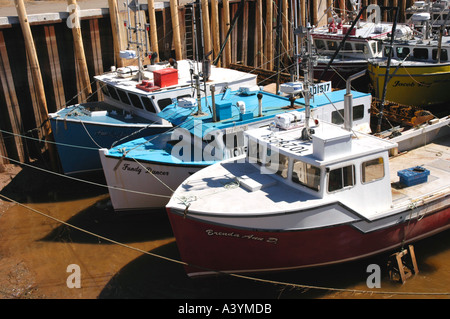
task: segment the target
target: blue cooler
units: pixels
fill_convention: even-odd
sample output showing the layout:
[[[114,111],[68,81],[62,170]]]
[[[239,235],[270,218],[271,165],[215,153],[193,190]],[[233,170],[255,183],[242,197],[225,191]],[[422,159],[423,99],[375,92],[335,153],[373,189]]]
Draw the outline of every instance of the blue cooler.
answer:
[[[397,174],[400,178],[400,183],[407,186],[411,186],[427,182],[428,176],[430,173],[430,171],[421,166],[416,166],[414,167],[398,171]]]

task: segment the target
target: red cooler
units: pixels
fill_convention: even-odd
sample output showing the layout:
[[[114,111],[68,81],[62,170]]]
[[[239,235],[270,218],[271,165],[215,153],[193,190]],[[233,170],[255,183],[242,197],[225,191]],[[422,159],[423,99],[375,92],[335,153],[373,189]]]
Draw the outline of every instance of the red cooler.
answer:
[[[166,69],[157,70],[153,71],[154,83],[155,86],[159,86],[161,88],[169,86],[178,84],[178,71],[177,69],[169,68],[164,68]]]

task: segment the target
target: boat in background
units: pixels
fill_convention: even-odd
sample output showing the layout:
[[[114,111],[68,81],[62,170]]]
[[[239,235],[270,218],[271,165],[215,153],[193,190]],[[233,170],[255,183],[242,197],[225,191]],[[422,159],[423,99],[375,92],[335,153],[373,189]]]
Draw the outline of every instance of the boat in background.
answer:
[[[360,21],[358,13],[360,7],[353,7],[353,15],[357,21],[345,21],[332,11],[332,16],[328,21],[326,26],[318,27],[311,30],[311,35],[314,40],[314,44],[318,54],[317,64],[314,68],[314,77],[319,80],[332,81],[334,88],[345,88],[347,78],[351,75],[367,69],[369,59],[383,56],[381,42],[389,39],[392,32],[393,23],[389,22],[377,22],[381,17],[375,18],[376,22],[370,21]],[[407,39],[413,35],[413,30],[406,24],[397,24],[394,35],[396,39]],[[365,83],[356,88],[363,91],[367,86],[368,78],[358,80]],[[380,11],[378,6],[372,5],[367,8],[367,12],[374,10],[379,15]]]
[[[247,131],[248,145],[247,156],[227,160],[210,166],[192,175],[178,187],[166,207],[182,261],[189,276],[214,275],[224,273],[251,273],[313,267],[350,261],[393,250],[450,228],[450,117],[428,124],[427,139],[423,145],[404,145],[410,151],[398,154],[396,150],[399,144],[395,141],[351,130],[350,98],[345,107],[346,127],[320,121],[303,121],[303,127],[287,130],[283,128],[263,128]],[[418,142],[425,132],[410,130],[403,137]]]
[[[368,71],[373,88],[373,92],[374,98],[411,106],[415,106],[423,108],[430,107],[434,105],[449,103],[450,99],[448,92],[450,85],[450,62],[449,58],[450,48],[450,36],[444,36],[443,33],[437,34],[427,37],[428,32],[425,32],[424,37],[418,37],[405,41],[396,41],[392,43],[392,53],[390,58],[387,52],[391,50],[391,45],[385,44],[383,50],[384,54],[382,58],[377,58],[369,60]],[[386,77],[388,77],[388,82],[385,84]]]
[[[412,6],[406,9],[405,13],[407,22],[413,23],[415,29],[422,30],[425,26],[425,21],[429,20],[432,28],[436,33],[443,26],[447,31],[450,27],[450,20],[448,19],[448,15],[450,12],[450,1],[446,0],[436,0],[432,1],[429,0],[425,1],[415,1]],[[423,19],[419,20],[413,18],[418,16],[427,17],[427,19]]]
[[[121,50],[121,57],[132,61],[137,60],[137,64],[119,68],[112,67],[112,71],[93,77],[100,85],[105,101],[76,104],[69,106],[49,115],[54,138],[63,172],[68,175],[102,170],[98,149],[111,147],[118,143],[144,136],[161,133],[173,127],[171,123],[159,117],[158,113],[178,99],[186,97],[201,97],[209,94],[210,86],[214,85],[217,92],[229,88],[236,90],[243,86],[252,86],[257,84],[257,76],[240,71],[212,66],[210,60],[192,61],[188,60],[159,62],[144,65],[144,57],[150,56],[152,62],[157,57],[148,51],[147,41],[142,40],[148,38],[147,30],[139,20],[140,15],[135,15],[136,26],[127,25],[129,50]],[[136,12],[135,1],[127,6],[128,12],[132,11]],[[136,51],[129,48],[136,47]],[[134,34],[134,38],[129,34]]]

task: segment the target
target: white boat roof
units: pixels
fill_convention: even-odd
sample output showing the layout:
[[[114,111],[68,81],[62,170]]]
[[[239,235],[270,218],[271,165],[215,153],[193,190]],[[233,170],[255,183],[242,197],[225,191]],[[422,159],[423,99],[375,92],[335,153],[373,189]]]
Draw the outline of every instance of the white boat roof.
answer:
[[[255,129],[245,132],[250,139],[256,140],[265,144],[270,144],[272,149],[276,149],[280,153],[291,157],[300,159],[310,164],[317,166],[322,166],[356,157],[361,157],[372,153],[376,153],[396,147],[398,145],[390,141],[378,138],[372,135],[354,131],[348,131],[337,125],[331,124],[325,122],[321,122],[317,125],[310,125],[314,132],[313,139],[305,141],[300,138],[302,129],[295,129],[275,132],[275,134],[266,128]],[[340,144],[340,147],[333,148],[332,151],[322,152],[324,148],[328,147],[332,144]]]
[[[211,65],[211,73],[207,82],[208,84],[225,83],[233,83],[246,82],[250,80],[254,80],[256,86],[256,76],[258,75],[226,68],[219,68]],[[140,94],[151,95],[153,92],[147,92],[136,87],[138,81],[133,77],[122,77],[118,75],[118,70],[105,73],[101,75],[93,76],[97,80],[106,83],[118,88]],[[193,84],[191,80],[190,69],[190,62],[197,70],[197,63],[189,60],[182,60],[177,62],[178,64],[178,84],[162,88],[161,90],[173,89],[179,87],[185,87],[190,86]],[[146,80],[153,81],[153,72],[148,70],[148,67],[144,72],[144,76]],[[201,71],[201,63],[199,63],[199,68]],[[121,69],[125,69],[128,67],[124,67]],[[165,67],[169,67],[167,64]]]
[[[386,39],[392,30],[392,23],[384,22],[377,23],[369,22],[365,22],[363,21],[359,23],[359,26],[355,25],[354,29],[356,33],[353,35],[349,35],[348,40],[359,40],[357,41],[366,40],[373,40]],[[322,38],[331,39],[342,40],[346,33],[346,28],[350,28],[350,24],[344,24],[342,28],[338,29],[336,33],[330,32],[328,26],[319,27],[314,29],[310,34],[315,38]],[[409,26],[401,24],[398,24],[396,30],[400,34],[404,34],[402,35],[413,33]]]

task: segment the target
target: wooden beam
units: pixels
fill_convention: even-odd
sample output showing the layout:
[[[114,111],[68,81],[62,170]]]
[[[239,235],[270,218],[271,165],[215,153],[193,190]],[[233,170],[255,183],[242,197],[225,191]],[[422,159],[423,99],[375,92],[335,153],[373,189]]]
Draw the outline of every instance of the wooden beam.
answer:
[[[212,50],[211,37],[210,27],[209,18],[209,9],[208,0],[201,0],[202,15],[203,27],[204,48],[204,53],[207,54]],[[211,60],[210,56],[208,59]]]
[[[231,59],[232,63],[236,63],[238,60],[238,49],[237,43],[239,38],[238,29],[238,25],[236,24],[233,29],[231,33],[231,37],[229,40],[233,45],[231,48]],[[233,17],[236,16],[238,9],[239,4],[235,3],[231,5],[231,13]]]
[[[59,59],[57,42],[55,33],[55,29],[54,25],[48,25],[44,27],[45,37],[49,59],[51,76],[52,80],[54,96],[57,110],[59,110],[66,106],[66,102],[64,90],[64,85],[62,77],[60,60]]]
[[[182,53],[181,42],[179,24],[179,18],[178,16],[179,12],[178,7],[177,0],[170,0],[170,7],[172,23],[173,34],[173,38],[175,49],[176,59],[181,61],[182,57]]]
[[[228,32],[230,28],[230,7],[229,0],[223,0],[223,17],[222,21],[223,25],[222,31],[223,29],[223,33],[225,36]],[[224,63],[224,67],[228,67],[231,63],[232,62],[231,57],[231,43],[230,43],[232,39],[230,37],[227,42],[225,46]]]
[[[255,51],[254,66],[259,68],[263,66],[264,60],[264,53],[263,30],[263,15],[262,0],[258,0],[256,1],[256,5],[255,16],[256,22],[255,29],[256,27],[255,35],[256,33],[255,46]]]
[[[76,0],[68,0],[68,6],[71,11],[68,19],[73,19],[68,21],[68,25],[72,30],[73,39],[74,43],[74,49],[75,59],[77,63],[79,73],[81,88],[81,95],[84,101],[86,101],[92,93],[91,83],[86,60],[86,59],[80,23],[78,8]]]
[[[49,121],[47,105],[41,72],[34,42],[24,3],[23,0],[14,0],[21,27],[25,42],[25,45],[29,62],[33,82],[35,86],[37,102],[42,121],[42,126],[45,138],[48,142],[53,140],[51,126]],[[57,169],[56,158],[56,151],[52,143],[47,143],[52,167],[53,169]]]
[[[266,19],[265,40],[266,38],[265,47],[265,55],[267,58],[267,62],[264,67],[264,68],[269,70],[273,70],[273,0],[266,0]]]
[[[94,70],[95,74],[93,75],[98,75],[104,73],[103,64],[100,36],[99,28],[98,19],[90,19],[89,21],[90,29],[89,27],[90,32],[90,36],[92,51]],[[98,100],[103,100],[103,95],[100,83],[96,80],[96,91]]]
[[[8,121],[11,126],[12,133],[16,134],[13,137],[17,155],[19,161],[25,161],[26,157],[21,137],[20,136],[23,131],[22,117],[15,89],[14,81],[11,69],[4,37],[2,31],[0,31],[0,78],[5,98],[8,117]],[[4,153],[6,156],[6,147]]]
[[[148,0],[148,11],[150,27],[150,41],[151,51],[153,52],[157,52],[158,56],[155,60],[155,62],[159,62],[160,61],[159,56],[159,50],[158,42],[157,29],[156,16],[155,11],[154,0]]]
[[[244,7],[242,15],[243,26],[241,42],[242,47],[241,51],[242,53],[241,60],[243,64],[248,65],[248,59],[247,55],[248,49],[248,26],[249,8],[248,6],[249,4],[247,0],[244,5]]]
[[[219,21],[219,17],[218,0],[211,0],[211,14],[212,18],[211,19],[212,35],[213,43],[214,55],[214,59],[212,60],[215,60],[219,53],[220,49],[220,38]],[[221,66],[220,59],[217,64],[218,68],[219,67]]]
[[[117,67],[123,67],[124,65],[123,60],[124,59],[120,58],[121,43],[122,42],[121,35],[119,27],[119,13],[117,4],[117,0],[108,0],[110,16],[112,34],[115,60]]]
[[[282,28],[282,32],[283,54],[283,60],[282,60],[284,64],[288,64],[290,53],[290,42],[291,44],[290,37],[291,33],[292,33],[289,28],[289,1],[287,0],[282,0],[283,2],[283,9],[282,24],[283,24]]]

